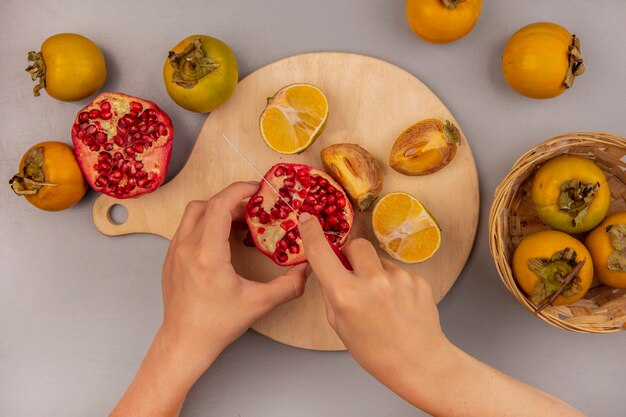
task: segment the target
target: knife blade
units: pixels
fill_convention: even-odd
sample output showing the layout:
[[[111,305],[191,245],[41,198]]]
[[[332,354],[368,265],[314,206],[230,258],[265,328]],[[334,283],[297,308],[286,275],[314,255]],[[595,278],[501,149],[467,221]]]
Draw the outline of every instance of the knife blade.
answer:
[[[238,149],[226,135],[222,134],[222,136],[226,141],[256,173],[288,207],[293,211],[299,220],[299,214],[291,205],[291,204],[284,199],[272,184],[268,182],[264,176],[246,156]],[[329,242],[328,243],[334,252],[345,268],[350,271],[353,271],[351,264],[341,250]],[[336,232],[325,232],[323,233],[339,236],[340,234]]]

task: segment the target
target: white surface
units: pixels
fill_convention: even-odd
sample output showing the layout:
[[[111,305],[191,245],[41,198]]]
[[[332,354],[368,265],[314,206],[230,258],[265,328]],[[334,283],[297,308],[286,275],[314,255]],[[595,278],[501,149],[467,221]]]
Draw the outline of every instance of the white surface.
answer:
[[[414,36],[405,22],[403,1],[362,0],[276,1],[112,1],[108,2],[5,0],[0,3],[1,53],[0,106],[2,133],[0,140],[0,179],[9,180],[26,148],[41,140],[70,141],[70,127],[77,111],[86,103],[62,103],[45,96],[32,98],[30,77],[24,71],[27,51],[37,49],[47,36],[66,31],[84,34],[102,46],[109,72],[106,88],[152,99],[170,114],[177,132],[170,178],[184,165],[205,116],[184,111],[169,99],[162,84],[161,69],[168,49],[189,34],[202,33],[227,41],[239,59],[241,77],[276,59],[301,52],[334,50],[367,54],[387,60],[413,73],[437,93],[458,120],[471,143],[480,175],[482,208],[476,246],[463,274],[440,306],[443,328],[451,340],[469,353],[511,375],[561,397],[594,417],[622,416],[626,403],[623,386],[626,354],[625,333],[605,336],[573,334],[551,327],[524,311],[499,281],[488,250],[487,219],[493,191],[519,155],[541,140],[572,130],[603,130],[626,136],[626,86],[623,76],[626,3],[619,0],[564,0],[486,1],[477,29],[466,38],[450,45],[429,45]],[[102,237],[91,224],[92,192],[76,207],[61,213],[40,212],[15,196],[6,184],[0,188],[0,416],[40,417],[105,415],[114,405],[132,377],[161,319],[160,270],[168,242],[155,236],[135,235],[117,238]],[[423,416],[361,370],[346,353],[319,353],[287,347],[250,332],[229,348],[190,392],[182,416]],[[581,37],[587,71],[565,95],[545,102],[526,99],[509,90],[500,74],[500,58],[506,40],[518,27],[539,20],[559,22]]]

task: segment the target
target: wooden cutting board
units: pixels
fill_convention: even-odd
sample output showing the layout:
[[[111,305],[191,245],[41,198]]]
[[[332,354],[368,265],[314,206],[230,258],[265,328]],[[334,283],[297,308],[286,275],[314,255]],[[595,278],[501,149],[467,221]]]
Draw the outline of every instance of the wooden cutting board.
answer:
[[[462,142],[453,161],[439,172],[423,177],[404,176],[391,169],[387,162],[390,149],[398,135],[408,126],[423,119],[435,117],[455,121],[450,112],[426,86],[411,74],[387,62],[370,57],[346,53],[309,53],[280,60],[255,71],[240,82],[233,97],[217,110],[211,113],[204,124],[187,164],[176,177],[155,192],[130,200],[119,200],[103,195],[94,202],[93,223],[102,234],[113,236],[135,233],[151,233],[170,239],[175,232],[186,204],[192,200],[204,200],[236,180],[258,180],[257,176],[245,162],[222,138],[223,133],[263,172],[280,161],[308,164],[321,169],[319,151],[332,143],[357,142],[378,158],[385,174],[383,194],[394,191],[404,191],[413,195],[425,204],[440,223],[444,241],[436,255],[425,263],[414,265],[402,264],[407,270],[425,277],[432,286],[437,301],[441,300],[454,283],[464,266],[472,248],[478,221],[479,199],[477,172],[469,143],[461,131]],[[301,155],[289,156],[278,154],[267,147],[259,134],[258,119],[269,97],[285,85],[302,82],[312,83],[325,92],[329,102],[330,112],[326,129],[317,141]],[[277,341],[297,347],[320,350],[342,350],[344,346],[327,322],[323,302],[317,280],[311,275],[304,296],[277,309],[254,324],[253,329]],[[231,241],[234,266],[239,273],[250,279],[266,281],[280,274],[281,269],[254,248],[242,246],[244,232],[234,232]],[[371,228],[371,211],[357,214],[352,236],[365,237],[377,244]],[[128,219],[119,225],[111,221],[109,211],[114,204],[126,206]],[[390,259],[383,251],[379,250],[380,255]]]

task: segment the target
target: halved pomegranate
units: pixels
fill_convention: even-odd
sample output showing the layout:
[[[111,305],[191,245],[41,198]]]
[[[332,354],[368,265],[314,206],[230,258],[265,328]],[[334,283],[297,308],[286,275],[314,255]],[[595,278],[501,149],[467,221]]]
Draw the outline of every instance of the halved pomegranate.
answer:
[[[258,249],[279,265],[284,266],[299,264],[307,261],[297,226],[298,216],[293,210],[299,213],[308,212],[318,218],[326,234],[327,240],[338,249],[346,242],[352,226],[354,213],[350,202],[341,186],[325,173],[306,165],[283,163],[278,163],[268,171],[264,178],[278,191],[282,199],[276,193],[265,181],[261,182],[259,190],[250,198],[246,208],[246,220],[250,230],[250,235]]]
[[[78,113],[72,128],[72,139],[77,159],[83,173],[92,188],[110,196],[121,199],[133,197],[153,191],[159,187],[165,179],[171,154],[173,134],[173,127],[169,116],[155,104],[149,101],[119,93],[102,93]]]

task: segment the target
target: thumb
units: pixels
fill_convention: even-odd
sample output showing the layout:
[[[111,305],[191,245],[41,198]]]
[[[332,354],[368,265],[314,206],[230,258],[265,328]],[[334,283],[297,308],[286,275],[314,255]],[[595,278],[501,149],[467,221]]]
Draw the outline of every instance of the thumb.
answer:
[[[299,297],[303,294],[305,288],[307,276],[305,272],[307,264],[301,264],[293,267],[284,274],[268,282],[260,284],[256,291],[260,298],[260,306],[263,314],[267,313],[276,307],[287,302]]]

